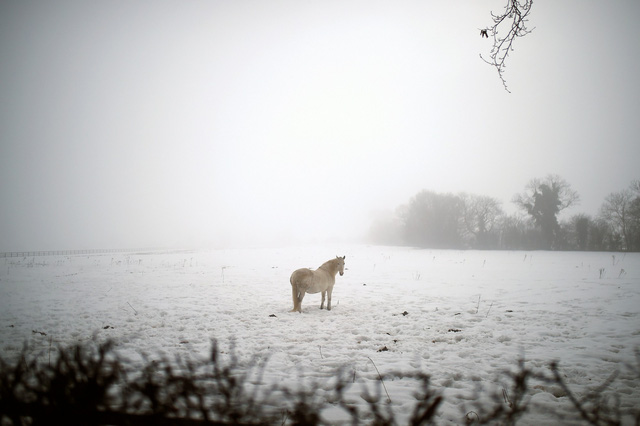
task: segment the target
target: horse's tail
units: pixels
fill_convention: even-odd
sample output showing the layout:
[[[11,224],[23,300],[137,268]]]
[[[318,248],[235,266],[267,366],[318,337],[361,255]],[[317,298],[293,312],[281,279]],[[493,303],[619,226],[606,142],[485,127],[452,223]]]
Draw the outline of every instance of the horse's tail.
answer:
[[[296,273],[292,274],[290,278],[290,282],[292,287],[292,291],[293,307],[292,311],[295,311],[300,310],[301,301],[300,298],[300,292],[297,284],[297,280],[295,277]]]

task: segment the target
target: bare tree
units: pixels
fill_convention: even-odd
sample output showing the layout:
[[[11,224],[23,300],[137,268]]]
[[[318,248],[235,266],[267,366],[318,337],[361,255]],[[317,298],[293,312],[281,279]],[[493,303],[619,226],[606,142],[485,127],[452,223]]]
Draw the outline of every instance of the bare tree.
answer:
[[[619,192],[615,192],[608,195],[601,207],[600,215],[612,228],[616,232],[622,237],[624,248],[628,251],[636,249],[634,242],[638,239],[640,220],[640,181],[633,181],[629,188]]]
[[[634,197],[631,203],[632,229],[632,243],[635,251],[640,250],[640,180],[633,180],[630,186],[630,190],[634,193]]]
[[[502,13],[497,14],[491,13],[493,25],[487,28],[479,30],[482,38],[493,38],[493,44],[488,59],[480,55],[485,62],[496,68],[496,69],[505,89],[509,92],[504,76],[504,72],[506,67],[506,60],[510,52],[514,50],[513,45],[516,38],[525,36],[534,30],[527,27],[528,17],[531,11],[533,0],[507,0],[507,3]]]
[[[554,240],[559,227],[557,216],[559,212],[579,202],[579,195],[565,180],[556,175],[549,175],[544,179],[534,179],[529,182],[524,193],[518,194],[514,197],[513,202],[528,213],[534,220],[536,224],[541,230],[544,249],[552,249]]]
[[[461,225],[463,212],[462,201],[458,196],[451,194],[441,194],[431,191],[423,190],[414,196],[401,214],[404,224],[405,241],[409,244],[421,247],[440,248],[463,248],[463,242]]]
[[[587,250],[589,243],[589,230],[591,226],[592,220],[588,215],[582,214],[577,214],[572,217],[570,221],[570,226],[573,233],[575,248],[582,250]]]
[[[503,213],[500,203],[497,199],[487,196],[481,196],[465,194],[461,194],[460,197],[464,204],[463,220],[467,231],[475,238],[475,244],[477,248],[488,249],[492,245],[491,236],[498,219]],[[497,236],[493,243],[497,244]]]

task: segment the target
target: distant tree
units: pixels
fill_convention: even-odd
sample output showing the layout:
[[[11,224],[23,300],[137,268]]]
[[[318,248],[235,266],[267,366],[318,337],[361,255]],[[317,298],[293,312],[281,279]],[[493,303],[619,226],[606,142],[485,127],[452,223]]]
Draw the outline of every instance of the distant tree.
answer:
[[[631,214],[631,238],[634,249],[636,251],[640,250],[640,180],[635,180],[630,184],[630,189],[634,195],[631,204],[630,212]]]
[[[460,198],[463,203],[463,221],[466,230],[473,238],[471,245],[476,248],[484,249],[497,247],[498,239],[495,229],[498,219],[503,214],[500,201],[492,197],[467,194],[461,194]]]
[[[634,193],[636,197],[640,197],[640,180],[636,180],[632,181],[629,187],[630,190]]]
[[[590,216],[583,214],[577,214],[572,216],[569,220],[564,223],[561,223],[561,229],[563,229],[564,246],[561,248],[568,250],[579,250],[584,251],[589,250],[590,234],[592,223],[593,222]]]
[[[521,248],[524,231],[522,228],[521,221],[517,216],[511,215],[509,216],[503,216],[498,225],[500,232],[500,239],[499,244],[501,249],[513,250]]]
[[[514,214],[510,215],[504,215],[499,218],[497,228],[499,231],[499,248],[508,250],[529,249],[534,249],[539,247],[539,230],[535,229],[531,220],[519,214]]]
[[[502,13],[497,14],[491,13],[493,24],[486,28],[480,30],[480,36],[487,39],[491,38],[493,43],[488,60],[481,55],[480,56],[485,62],[496,68],[496,69],[505,89],[509,92],[504,76],[504,72],[506,67],[506,60],[510,52],[514,50],[513,45],[516,38],[522,37],[528,34],[534,29],[527,28],[528,17],[531,11],[533,0],[508,0]]]
[[[463,211],[461,198],[452,194],[440,194],[430,191],[421,191],[412,198],[407,207],[403,209],[405,241],[410,244],[422,247],[439,248],[462,248],[463,244],[462,236],[460,231]]]
[[[591,218],[587,215],[583,214],[579,214],[572,217],[572,223],[574,231],[576,248],[579,250],[587,250],[589,243],[589,233],[591,222]]]
[[[631,250],[630,244],[631,210],[632,193],[628,190],[612,193],[607,196],[601,208],[600,213],[601,217],[611,225],[612,229],[622,237],[624,249]]]
[[[559,229],[557,216],[559,212],[578,203],[579,201],[579,195],[565,180],[556,175],[549,175],[543,179],[534,179],[529,182],[524,193],[517,194],[512,201],[531,216],[541,232],[542,246],[539,248],[548,249],[554,248],[555,236]]]
[[[559,250],[576,250],[574,234],[574,230],[570,221],[564,220],[565,221],[560,221],[554,237],[554,249]]]
[[[611,231],[609,225],[603,219],[599,218],[591,221],[589,228],[589,237],[588,250],[597,251],[603,251],[611,249],[610,240],[611,242]]]
[[[611,227],[614,233],[619,235],[621,242],[621,248],[626,251],[639,250],[640,246],[640,181],[633,181],[628,189],[609,194],[602,205],[600,211],[600,215]]]
[[[560,229],[555,238],[555,248],[562,250],[577,250],[582,251],[593,250],[595,249],[590,247],[594,244],[595,232],[594,228],[595,224],[592,218],[588,215],[580,213],[573,216],[567,220],[560,223]],[[602,240],[607,237],[607,233],[608,227],[604,226],[602,233]],[[602,250],[605,248],[597,248],[594,250]]]

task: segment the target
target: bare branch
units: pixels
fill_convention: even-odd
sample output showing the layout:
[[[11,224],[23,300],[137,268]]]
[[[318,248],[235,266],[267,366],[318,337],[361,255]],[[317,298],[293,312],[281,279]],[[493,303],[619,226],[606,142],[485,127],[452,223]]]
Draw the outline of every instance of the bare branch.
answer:
[[[513,51],[513,43],[517,37],[523,37],[534,30],[527,27],[528,16],[531,11],[533,0],[508,0],[503,13],[499,14],[491,13],[493,25],[485,29],[481,29],[481,37],[486,37],[490,34],[493,39],[493,45],[489,55],[489,59],[487,59],[480,54],[481,59],[490,65],[495,67],[502,82],[505,89],[509,92],[504,75],[506,66],[505,62],[510,52]],[[502,34],[506,28],[506,35]]]

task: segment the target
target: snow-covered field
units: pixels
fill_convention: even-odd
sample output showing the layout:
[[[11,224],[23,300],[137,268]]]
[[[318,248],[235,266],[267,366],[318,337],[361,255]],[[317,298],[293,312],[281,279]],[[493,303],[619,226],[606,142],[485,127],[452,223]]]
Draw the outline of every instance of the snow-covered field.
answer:
[[[0,259],[0,356],[7,361],[16,357],[28,341],[33,355],[46,355],[52,342],[53,346],[114,339],[118,353],[133,357],[142,352],[152,356],[207,358],[214,338],[226,354],[233,352],[243,361],[255,356],[268,360],[263,380],[285,385],[323,383],[343,367],[356,381],[347,394],[358,404],[367,404],[361,396],[363,385],[375,390],[379,373],[422,371],[432,376],[432,386],[446,398],[438,413],[438,424],[463,424],[475,401],[488,400],[507,386],[502,371],[515,368],[522,357],[527,367],[547,372],[550,361],[558,360],[564,378],[576,395],[584,395],[620,371],[611,387],[625,410],[640,405],[640,379],[631,369],[640,367],[636,352],[640,347],[640,253],[450,251],[371,246],[311,247],[32,257]],[[288,312],[292,307],[290,273],[300,267],[315,267],[337,255],[346,255],[345,275],[336,277],[332,311],[320,310],[320,294],[305,296],[302,314]],[[543,383],[532,383],[530,402],[533,407],[520,424],[542,424],[552,412],[570,412],[570,402],[560,389]],[[394,412],[403,420],[414,401],[415,380],[399,376],[385,380]],[[340,412],[329,410],[323,415],[339,424]],[[315,391],[320,399],[328,390],[318,385]]]

